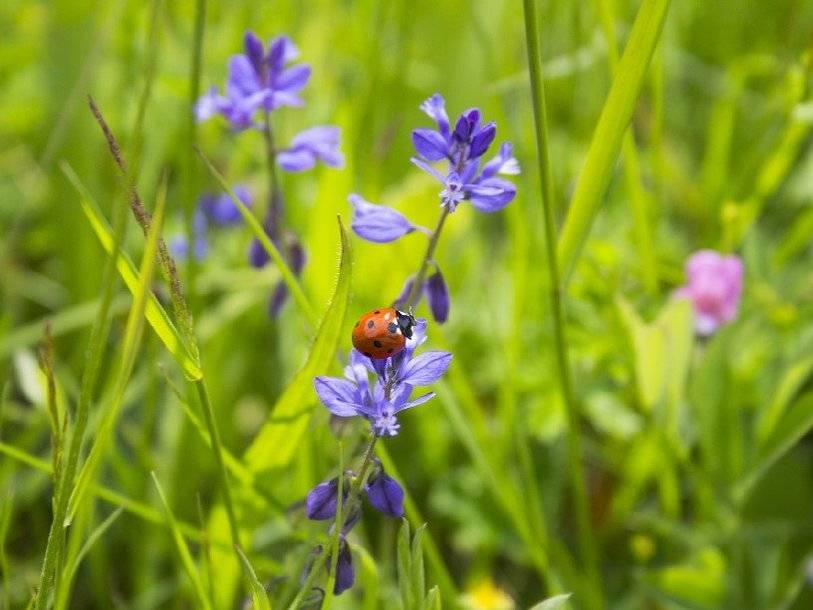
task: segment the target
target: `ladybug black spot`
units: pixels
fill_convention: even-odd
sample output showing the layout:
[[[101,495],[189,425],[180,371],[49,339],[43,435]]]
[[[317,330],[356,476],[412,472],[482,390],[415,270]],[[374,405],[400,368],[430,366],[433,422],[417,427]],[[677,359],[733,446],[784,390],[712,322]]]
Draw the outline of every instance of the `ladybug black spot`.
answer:
[[[373,343],[376,348],[380,348],[382,347],[382,343],[380,341],[376,340]]]
[[[391,348],[387,350],[388,355],[389,354],[393,353],[394,349],[395,348]]]
[[[380,310],[376,310],[375,309],[374,314],[379,314],[380,312]]]
[[[375,327],[375,323],[374,320],[369,320],[367,323],[367,328],[369,328],[371,329]]]
[[[398,326],[395,322],[391,322],[388,326],[388,330],[390,333],[394,333],[398,330]]]
[[[372,353],[368,352],[364,351],[366,352],[363,352],[364,355],[369,358],[372,358]]]

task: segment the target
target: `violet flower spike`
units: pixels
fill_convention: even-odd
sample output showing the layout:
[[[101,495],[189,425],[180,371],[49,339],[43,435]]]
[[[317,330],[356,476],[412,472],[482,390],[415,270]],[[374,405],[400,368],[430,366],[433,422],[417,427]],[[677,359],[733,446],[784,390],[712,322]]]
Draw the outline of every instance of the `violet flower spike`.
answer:
[[[200,198],[198,204],[199,208],[211,224],[222,226],[231,226],[240,224],[244,220],[241,213],[228,194],[224,193],[218,195],[207,193]],[[233,189],[234,193],[243,204],[250,208],[253,200],[250,190],[243,185],[236,185]]]
[[[336,569],[334,589],[334,594],[339,595],[346,590],[353,586],[355,579],[354,569],[352,563],[352,555],[348,544],[344,536],[340,535],[338,555],[336,565]]]
[[[404,501],[404,492],[400,485],[397,481],[382,471],[368,479],[365,485],[365,490],[371,505],[377,510],[382,513],[393,518],[400,518],[404,516],[403,499]]]
[[[724,256],[714,250],[701,250],[694,253],[686,262],[687,283],[674,292],[676,297],[690,299],[693,307],[696,333],[701,336],[710,336],[721,326],[736,319],[742,292],[743,280],[743,265],[741,259],[734,255]]]
[[[235,130],[241,130],[256,126],[253,117],[258,110],[270,111],[283,106],[303,106],[299,93],[307,83],[311,72],[308,64],[298,64],[289,67],[285,66],[298,56],[298,51],[288,36],[279,36],[269,42],[267,54],[262,43],[256,35],[249,31],[244,36],[245,53],[232,56],[229,62],[229,72],[224,95],[220,94],[216,87],[212,87],[196,102],[194,110],[197,121],[202,122],[217,114],[224,116]]]
[[[370,422],[373,432],[378,436],[395,436],[401,428],[396,416],[401,412],[424,403],[434,397],[434,392],[426,393],[412,400],[408,399],[414,387],[429,385],[441,377],[451,364],[451,354],[443,351],[433,351],[425,352],[413,358],[415,349],[425,340],[426,319],[419,319],[413,330],[413,336],[402,351],[385,360],[371,360],[353,349],[350,354],[350,363],[346,369],[344,378],[320,376],[314,379],[314,387],[322,403],[335,415],[341,417],[362,416]],[[368,373],[375,373],[376,379],[371,385],[368,378]],[[389,397],[386,393],[385,388],[389,388]]]
[[[340,137],[340,128],[333,126],[317,126],[305,130],[296,135],[288,148],[280,151],[277,155],[277,161],[281,168],[290,172],[299,172],[308,170],[313,168],[317,161],[321,161],[326,165],[333,168],[342,168],[344,164],[344,157],[339,149]]]
[[[305,513],[308,518],[312,520],[329,520],[335,517],[337,508],[338,490],[338,478],[334,478],[329,481],[322,482],[309,492],[306,498],[305,509]],[[343,487],[343,499],[346,499],[348,492],[346,483]]]
[[[436,272],[430,275],[424,283],[423,290],[428,302],[433,318],[439,323],[443,323],[447,321],[450,307],[450,298],[448,288],[439,268],[436,265]]]
[[[386,206],[371,203],[354,192],[347,197],[353,208],[353,215],[351,227],[355,233],[364,239],[377,243],[386,243],[394,241],[416,230],[429,234],[428,229],[411,223],[403,214]]]

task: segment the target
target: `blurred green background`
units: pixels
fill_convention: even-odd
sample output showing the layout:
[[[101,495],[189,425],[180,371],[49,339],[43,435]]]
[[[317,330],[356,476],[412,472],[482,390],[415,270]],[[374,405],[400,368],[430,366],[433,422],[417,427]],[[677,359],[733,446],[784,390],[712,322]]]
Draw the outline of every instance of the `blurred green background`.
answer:
[[[630,186],[620,163],[567,289],[566,308],[574,379],[581,413],[585,466],[604,606],[614,608],[810,608],[813,602],[807,571],[813,548],[813,267],[813,183],[811,65],[812,4],[801,0],[693,2],[672,2],[632,123],[647,221],[654,234],[654,259],[642,260],[633,222]],[[573,591],[572,607],[585,607],[565,449],[566,420],[555,374],[541,208],[521,2],[513,1],[207,2],[200,87],[224,83],[228,56],[242,51],[242,33],[250,28],[263,38],[289,33],[313,69],[303,108],[277,111],[274,127],[281,141],[314,124],[340,124],[346,168],[283,176],[288,222],[300,235],[308,253],[303,287],[321,314],[334,285],[338,247],[335,214],[350,222],[349,192],[395,207],[421,225],[435,226],[438,185],[410,164],[412,128],[430,125],[417,106],[436,90],[445,96],[451,116],[473,105],[498,124],[498,141],[511,140],[522,168],[516,200],[499,214],[483,215],[464,205],[449,219],[437,255],[453,296],[450,321],[429,327],[429,346],[454,352],[454,364],[431,403],[402,416],[402,433],[384,443],[439,552],[426,569],[430,586],[449,574],[461,600],[444,588],[443,607],[526,608],[554,592]],[[168,177],[166,237],[179,233],[199,194],[218,190],[192,149],[193,137],[231,183],[246,183],[259,199],[267,189],[261,133],[231,134],[221,119],[192,128],[190,83],[196,2],[6,0],[0,6],[0,380],[3,385],[0,470],[2,606],[25,608],[37,584],[51,518],[51,428],[36,353],[46,320],[52,321],[60,408],[74,410],[92,322],[96,319],[104,255],[59,164],[64,159],[81,178],[109,218],[127,196],[84,98],[93,95],[121,143],[145,203],[152,209],[162,174]],[[231,553],[210,451],[182,409],[168,379],[195,403],[177,367],[148,327],[99,483],[120,495],[98,498],[70,536],[77,548],[92,539],[77,571],[69,608],[196,608],[148,472],[155,470],[177,518],[212,538],[211,550],[190,536],[192,554],[219,607],[239,607],[245,594]],[[211,233],[211,252],[198,264],[181,264],[212,401],[226,448],[240,457],[308,352],[311,336],[293,303],[274,321],[265,310],[278,271],[251,269],[245,256],[252,234],[243,226]],[[557,214],[562,220],[611,81],[608,44],[598,8],[608,8],[622,49],[640,2],[574,2],[550,0],[538,3]],[[293,503],[335,470],[339,451],[324,408],[319,406],[289,466],[255,478],[260,502],[241,489],[237,496],[250,559],[275,601],[298,576],[304,559],[325,528],[307,521]],[[737,252],[745,263],[744,299],[738,319],[706,342],[693,339],[689,318],[669,297],[684,280],[683,261],[699,247]],[[351,317],[390,301],[423,256],[425,237],[414,233],[387,247],[354,240],[352,295],[341,352],[350,348]],[[368,514],[353,535],[358,585],[333,602],[335,608],[399,608],[395,556],[397,524]],[[108,345],[91,414],[90,438],[112,390],[130,297],[118,283]],[[137,261],[145,240],[133,223],[124,247]],[[126,508],[96,539],[90,535],[118,505]],[[646,264],[657,270],[655,287],[643,282]],[[154,291],[165,300],[167,288],[156,278]],[[361,439],[360,423],[347,434]]]

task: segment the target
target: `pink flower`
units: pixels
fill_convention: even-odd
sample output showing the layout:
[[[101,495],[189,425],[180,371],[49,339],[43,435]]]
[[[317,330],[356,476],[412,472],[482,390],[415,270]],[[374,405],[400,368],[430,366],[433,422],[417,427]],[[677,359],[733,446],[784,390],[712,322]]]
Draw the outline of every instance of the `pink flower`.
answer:
[[[687,283],[676,291],[675,297],[691,299],[695,316],[695,328],[698,335],[707,336],[712,334],[722,325],[734,319],[737,314],[742,291],[743,275],[743,265],[741,259],[735,255],[723,256],[714,250],[700,250],[692,255],[687,261],[685,266]]]

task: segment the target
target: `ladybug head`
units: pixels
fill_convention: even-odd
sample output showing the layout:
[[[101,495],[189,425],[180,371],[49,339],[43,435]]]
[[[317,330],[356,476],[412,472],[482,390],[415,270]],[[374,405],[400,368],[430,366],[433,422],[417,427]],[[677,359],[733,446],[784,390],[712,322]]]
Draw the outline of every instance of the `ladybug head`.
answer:
[[[397,323],[403,335],[407,338],[412,338],[413,334],[412,330],[416,322],[414,316],[408,313],[396,310]]]

